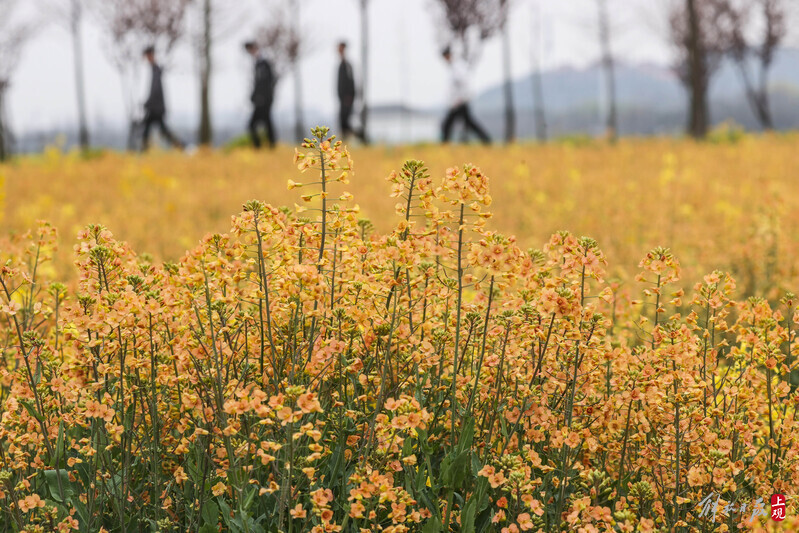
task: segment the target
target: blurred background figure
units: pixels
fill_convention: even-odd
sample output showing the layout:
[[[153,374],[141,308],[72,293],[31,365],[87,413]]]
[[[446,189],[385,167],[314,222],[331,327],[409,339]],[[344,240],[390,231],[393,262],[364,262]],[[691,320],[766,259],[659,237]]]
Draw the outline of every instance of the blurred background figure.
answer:
[[[260,149],[261,143],[257,127],[262,124],[265,129],[270,148],[274,148],[276,143],[276,136],[271,114],[274,93],[275,77],[271,65],[261,54],[258,45],[255,41],[249,41],[244,44],[245,49],[254,59],[254,74],[253,89],[251,95],[251,101],[253,105],[253,111],[249,123],[249,130],[253,146]]]
[[[341,59],[338,70],[337,89],[340,107],[339,115],[341,136],[346,138],[353,134],[365,143],[365,138],[363,130],[355,130],[352,128],[351,121],[356,93],[356,86],[352,67],[346,57],[347,42],[341,41],[338,45],[338,52]]]
[[[149,46],[144,49],[143,55],[151,66],[151,81],[149,95],[144,104],[145,116],[143,122],[142,147],[142,151],[146,151],[149,146],[150,131],[153,125],[158,126],[165,139],[173,146],[182,150],[184,145],[168,128],[164,121],[166,113],[166,107],[162,79],[162,70],[155,60],[155,50],[154,46]]]
[[[469,75],[468,67],[463,59],[454,59],[451,49],[448,45],[442,52],[443,59],[448,63],[450,70],[450,107],[442,125],[442,142],[447,143],[450,138],[452,127],[456,120],[462,120],[467,134],[470,129],[477,135],[484,144],[490,144],[490,138],[483,128],[476,122],[470,112],[469,105],[468,79]]]

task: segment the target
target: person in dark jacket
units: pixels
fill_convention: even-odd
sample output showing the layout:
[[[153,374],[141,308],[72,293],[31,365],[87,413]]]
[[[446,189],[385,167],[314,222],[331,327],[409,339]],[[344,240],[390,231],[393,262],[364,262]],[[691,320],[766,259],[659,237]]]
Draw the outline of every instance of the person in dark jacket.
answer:
[[[153,46],[149,46],[142,51],[144,56],[151,66],[151,82],[149,95],[144,104],[145,115],[143,123],[142,151],[146,150],[149,146],[150,129],[154,126],[158,126],[163,136],[167,140],[175,147],[182,149],[184,145],[168,128],[164,121],[166,110],[162,79],[162,70],[155,60],[155,50]]]
[[[273,101],[275,79],[270,63],[261,55],[257,42],[249,41],[244,44],[245,49],[254,59],[254,81],[251,96],[251,101],[253,105],[253,111],[248,125],[253,147],[258,148],[262,145],[258,133],[259,123],[264,125],[270,147],[274,148],[277,140],[271,116],[271,109]]]
[[[355,83],[352,66],[346,58],[346,51],[347,43],[343,41],[338,44],[338,50],[341,60],[338,70],[338,79],[337,84],[338,96],[340,104],[340,114],[339,114],[341,134],[345,138],[353,134],[365,142],[364,131],[356,131],[352,128],[351,121],[356,93]]]

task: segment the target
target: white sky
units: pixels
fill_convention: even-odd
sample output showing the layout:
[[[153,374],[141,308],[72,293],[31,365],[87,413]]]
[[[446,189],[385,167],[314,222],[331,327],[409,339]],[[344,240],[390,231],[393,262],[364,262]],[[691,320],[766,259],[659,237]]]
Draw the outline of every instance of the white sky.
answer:
[[[445,104],[448,78],[438,52],[443,34],[433,0],[370,0],[371,34],[368,94],[370,103],[403,103],[416,107],[431,107]],[[76,120],[71,44],[68,33],[59,25],[45,23],[25,48],[18,68],[14,73],[7,103],[13,130],[20,135],[32,130],[69,128]],[[511,19],[512,63],[514,77],[526,75],[532,67],[532,41],[537,35],[534,12],[543,13],[544,68],[591,63],[597,60],[596,0],[515,0]],[[359,0],[301,0],[300,24],[307,34],[314,49],[302,60],[305,106],[333,117],[336,107],[335,99],[336,43],[343,38],[350,42],[349,55],[359,77]],[[245,22],[215,47],[216,69],[212,88],[212,111],[215,116],[246,116],[252,64],[240,46],[268,16],[267,0],[216,0],[222,6],[229,3],[245,10]],[[668,63],[670,52],[662,31],[662,0],[608,0],[616,30],[614,49],[622,59],[637,62]],[[102,29],[89,13],[84,24],[84,48],[90,125],[123,123],[124,115],[119,77],[103,50],[105,41]],[[189,46],[183,43],[175,53],[165,79],[168,108],[172,117],[190,118],[198,115],[199,93],[195,65]],[[486,42],[471,86],[475,92],[502,81],[501,52],[498,38]],[[293,105],[291,80],[288,76],[279,84],[274,111],[289,112]],[[23,0],[20,16],[45,20],[49,16],[36,0]],[[141,89],[143,101],[145,85],[143,76]]]

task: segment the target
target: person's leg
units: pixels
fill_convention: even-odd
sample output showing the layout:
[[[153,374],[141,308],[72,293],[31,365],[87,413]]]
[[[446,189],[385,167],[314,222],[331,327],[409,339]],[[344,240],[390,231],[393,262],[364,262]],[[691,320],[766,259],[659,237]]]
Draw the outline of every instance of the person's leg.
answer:
[[[469,109],[468,104],[463,105],[463,116],[466,127],[470,129],[475,132],[484,144],[489,144],[491,141],[489,136],[485,130],[475,121]]]
[[[153,122],[153,118],[150,113],[147,113],[143,120],[142,140],[141,147],[142,152],[146,151],[149,147],[149,140],[151,127]]]
[[[266,132],[268,136],[268,140],[270,148],[274,148],[276,144],[277,140],[276,132],[274,126],[272,119],[271,112],[271,104],[265,108],[264,112],[263,121],[265,122]]]
[[[351,106],[350,110],[350,114],[348,118],[348,126],[354,135],[364,144],[368,144],[368,141],[366,135],[365,123],[361,121],[360,128],[356,130],[352,128],[351,120],[353,109]],[[363,115],[360,117],[363,119]]]
[[[452,128],[454,122],[462,113],[462,106],[455,106],[450,109],[447,114],[442,124],[442,142],[445,143],[449,142],[450,137]]]
[[[352,105],[342,102],[340,108],[340,129],[342,138],[346,138],[350,136],[352,132],[351,123]]]
[[[168,127],[166,126],[163,115],[158,118],[158,124],[161,132],[164,137],[172,146],[176,148],[183,149],[184,145],[182,141],[176,137]]]
[[[251,140],[252,144],[255,149],[260,148],[261,144],[257,129],[258,117],[258,108],[256,107],[253,111],[250,119],[248,123],[248,127]]]

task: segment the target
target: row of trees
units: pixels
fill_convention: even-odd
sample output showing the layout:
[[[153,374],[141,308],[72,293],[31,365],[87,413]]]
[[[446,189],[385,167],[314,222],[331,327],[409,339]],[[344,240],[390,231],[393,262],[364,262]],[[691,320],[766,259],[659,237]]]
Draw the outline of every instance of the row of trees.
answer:
[[[214,73],[213,49],[247,18],[244,5],[220,0],[36,0],[45,3],[54,20],[69,30],[73,50],[80,145],[86,149],[90,143],[86,112],[81,23],[87,10],[102,25],[108,37],[107,53],[121,74],[125,105],[132,132],[136,110],[136,74],[142,46],[155,42],[162,56],[169,57],[176,44],[188,36],[197,57],[200,107],[198,143],[212,143],[211,81]],[[788,0],[673,0],[668,4],[669,38],[675,50],[675,71],[689,93],[688,133],[702,138],[709,128],[708,87],[723,57],[730,57],[738,67],[749,103],[764,129],[774,128],[769,103],[769,72],[776,50],[787,36]],[[514,6],[523,0],[429,0],[439,8],[436,14],[448,31],[442,35],[474,66],[484,43],[498,35],[502,40],[505,138],[509,143],[515,139],[516,129],[511,70],[510,14]],[[280,76],[291,72],[294,82],[295,134],[300,139],[305,131],[302,114],[302,85],[298,63],[309,46],[299,23],[301,2],[290,0],[272,0],[269,21],[259,29],[258,37]],[[32,35],[33,25],[18,22],[13,15],[19,0],[0,0],[0,158],[4,157],[7,135],[2,114],[3,96],[23,43]],[[607,107],[606,126],[609,137],[615,138],[618,126],[610,4],[618,0],[595,0],[599,49],[606,82]],[[361,12],[361,121],[365,131],[369,117],[366,99],[370,0],[355,0]],[[537,67],[533,80],[533,98],[539,139],[546,139],[546,126],[540,74]]]
[[[669,27],[668,37],[675,52],[674,69],[689,95],[687,133],[700,139],[707,134],[710,122],[708,100],[710,82],[724,57],[732,59],[740,73],[746,96],[754,113],[764,130],[773,129],[774,125],[769,99],[769,73],[776,51],[788,34],[789,0],[673,0],[666,4]],[[500,32],[502,37],[504,92],[505,141],[512,142],[515,137],[515,112],[513,99],[510,55],[509,16],[511,7],[517,0],[437,0],[444,8],[447,23],[454,37],[459,40],[466,59],[472,61],[480,49],[469,36],[478,36],[478,44]],[[606,129],[608,137],[615,140],[618,130],[618,108],[616,98],[615,66],[609,5],[614,0],[594,0],[596,4],[598,39],[601,65],[605,73],[607,102]],[[533,99],[539,140],[546,140],[546,128],[540,72],[533,72]]]
[[[710,82],[722,59],[728,57],[732,59],[739,70],[747,98],[756,117],[764,129],[772,129],[774,125],[769,102],[769,72],[777,50],[787,36],[788,30],[789,0],[685,0],[684,5],[678,6],[670,12],[670,26],[672,39],[679,53],[675,69],[690,94],[690,102],[688,130],[691,135],[700,138],[705,136],[709,128],[708,93]]]

